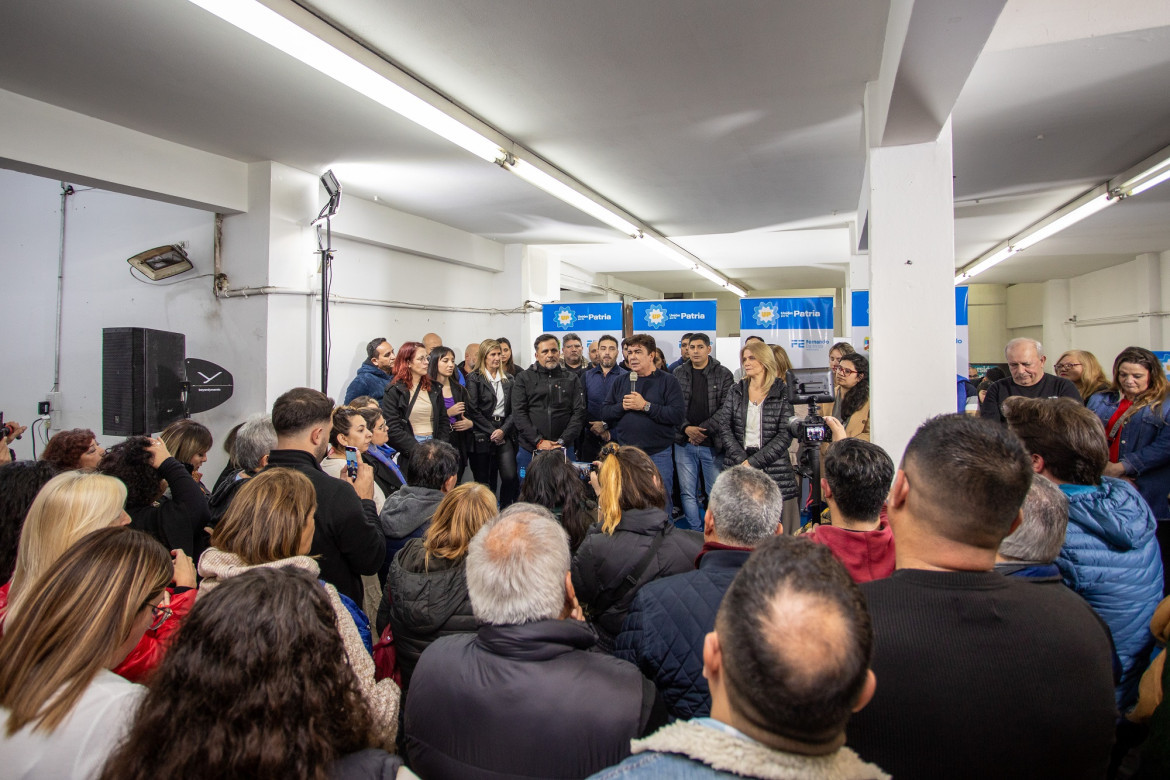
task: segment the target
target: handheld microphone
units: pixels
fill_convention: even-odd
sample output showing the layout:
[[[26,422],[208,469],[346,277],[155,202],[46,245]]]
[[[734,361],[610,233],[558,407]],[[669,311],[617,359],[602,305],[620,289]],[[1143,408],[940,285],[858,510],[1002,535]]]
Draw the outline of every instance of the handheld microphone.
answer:
[[[630,372],[630,392],[635,394],[636,390],[636,383],[639,376],[634,372]]]

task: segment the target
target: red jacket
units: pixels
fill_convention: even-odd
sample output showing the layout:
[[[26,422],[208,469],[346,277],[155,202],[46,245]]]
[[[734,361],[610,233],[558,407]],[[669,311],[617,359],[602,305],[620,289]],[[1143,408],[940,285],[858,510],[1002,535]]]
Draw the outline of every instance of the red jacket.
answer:
[[[858,583],[884,578],[892,574],[895,568],[895,552],[894,537],[884,517],[874,531],[854,531],[822,524],[805,534],[805,538],[828,547],[836,558],[845,566],[854,580]]]
[[[137,683],[145,683],[160,663],[181,624],[182,619],[187,615],[194,603],[197,592],[193,588],[178,594],[172,593],[169,606],[173,614],[155,631],[146,632],[130,654],[112,671],[130,681]],[[7,609],[10,583],[6,583],[0,587],[0,621],[2,621]]]

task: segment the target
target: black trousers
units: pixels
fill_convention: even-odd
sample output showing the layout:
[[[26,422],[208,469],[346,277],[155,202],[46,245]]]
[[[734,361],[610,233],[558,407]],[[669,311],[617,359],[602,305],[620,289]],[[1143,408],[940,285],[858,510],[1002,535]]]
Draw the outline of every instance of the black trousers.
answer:
[[[497,480],[499,480],[498,495],[499,507],[502,509],[515,502],[519,489],[517,470],[515,444],[506,438],[502,444],[489,446],[489,450],[485,452],[472,451],[469,455],[470,465],[475,481],[486,485],[495,492]]]

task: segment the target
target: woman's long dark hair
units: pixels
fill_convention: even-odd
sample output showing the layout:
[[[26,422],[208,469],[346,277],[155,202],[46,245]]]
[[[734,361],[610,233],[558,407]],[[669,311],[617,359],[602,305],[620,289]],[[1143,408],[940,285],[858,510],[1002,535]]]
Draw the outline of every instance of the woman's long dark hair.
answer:
[[[509,339],[505,337],[494,339],[502,345],[507,345],[509,349],[509,357],[507,361],[501,361],[501,369],[507,373],[514,375],[519,370],[515,363],[515,356],[514,349]]]
[[[846,391],[841,408],[842,422],[843,424],[869,400],[869,363],[867,358],[857,353],[842,355],[841,363],[851,363],[853,367],[858,373],[858,383],[852,388]]]
[[[128,737],[106,763],[101,777],[110,780],[165,776],[188,778],[259,777],[291,777],[327,780],[330,766],[340,757],[373,746],[373,720],[349,666],[326,591],[309,573],[293,568],[258,568],[228,580],[197,601],[167,654],[137,712]]]
[[[445,356],[449,355],[454,359],[455,355],[454,350],[448,347],[442,346],[438,346],[430,351],[428,358],[428,371],[427,375],[432,384],[441,384],[442,381],[438,373],[438,362]],[[449,381],[453,385],[457,383],[454,373]]]
[[[543,506],[554,512],[558,507],[562,508],[560,522],[569,536],[571,548],[574,552],[583,540],[588,529],[595,520],[595,514],[590,511],[590,499],[584,482],[580,478],[576,468],[564,460],[559,451],[535,454],[528,468],[518,500]]]

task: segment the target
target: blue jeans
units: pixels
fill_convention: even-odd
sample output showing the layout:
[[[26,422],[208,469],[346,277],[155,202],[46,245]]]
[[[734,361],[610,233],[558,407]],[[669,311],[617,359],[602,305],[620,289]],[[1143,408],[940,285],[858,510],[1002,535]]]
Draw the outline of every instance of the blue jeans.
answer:
[[[721,456],[717,456],[711,447],[688,444],[684,445],[674,444],[674,453],[685,520],[689,530],[703,531],[704,508],[699,503],[699,489],[700,468],[706,494],[709,498],[715,481],[721,470]]]
[[[522,447],[518,447],[516,456],[517,468],[517,473],[520,485],[522,485],[524,480],[524,476],[533,457],[534,453]],[[575,461],[575,452],[573,447],[567,446],[565,449],[566,460],[571,461]]]
[[[673,489],[674,469],[672,447],[669,446],[659,452],[649,456],[659,471],[666,496],[665,510],[668,518],[672,516],[673,512],[672,493]]]

